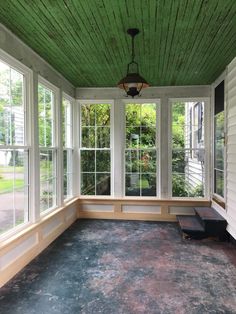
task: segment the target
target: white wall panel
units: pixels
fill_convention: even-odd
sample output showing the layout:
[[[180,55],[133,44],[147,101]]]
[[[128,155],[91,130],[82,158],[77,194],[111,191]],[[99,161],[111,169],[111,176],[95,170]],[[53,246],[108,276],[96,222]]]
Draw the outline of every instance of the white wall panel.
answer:
[[[1,267],[0,268],[1,270],[5,268],[10,264],[17,260],[18,258],[22,256],[26,253],[33,247],[38,243],[38,239],[37,234],[33,234],[33,235],[27,238],[23,241],[17,246],[7,252],[7,253],[0,257],[0,263]]]
[[[42,231],[44,239],[46,237],[54,231],[63,223],[62,218],[61,216],[58,216],[54,218],[44,226]]]
[[[169,208],[169,212],[170,214],[183,215],[192,215],[190,214],[194,215],[195,214],[194,209],[193,207],[179,206],[170,206]]]
[[[227,153],[226,160],[226,208],[227,218],[229,225],[228,231],[234,236],[236,232],[236,57],[229,65],[227,70],[226,91],[226,102],[227,106],[226,110],[227,114],[227,145],[226,149]]]
[[[99,204],[82,204],[84,205],[80,205],[82,206],[80,207],[82,211],[87,211],[104,212],[113,212],[113,205]]]
[[[161,214],[161,208],[160,206],[146,205],[123,205],[122,208],[122,212],[127,213],[150,213]]]

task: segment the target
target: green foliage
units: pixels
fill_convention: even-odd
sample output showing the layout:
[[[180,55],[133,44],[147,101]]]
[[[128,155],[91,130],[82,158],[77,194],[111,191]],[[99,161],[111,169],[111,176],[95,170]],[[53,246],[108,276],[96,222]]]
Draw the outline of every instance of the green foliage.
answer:
[[[15,142],[16,131],[15,124],[15,114],[14,107],[21,107],[23,113],[23,75],[7,66],[5,66],[5,69],[0,71],[0,83],[1,87],[0,104],[0,143],[7,145]]]
[[[127,104],[126,107],[126,148],[154,148],[156,145],[156,104]]]
[[[192,196],[199,197],[203,197],[204,195],[204,189],[202,184],[197,185],[193,190],[192,195]]]
[[[53,107],[53,96],[51,91],[47,89],[43,86],[39,84],[38,89],[38,113],[39,119],[38,117],[39,138],[39,145],[42,147],[49,147],[53,145],[52,140],[52,125],[53,117],[52,113]]]
[[[81,193],[85,195],[104,194],[108,194],[110,190],[110,114],[111,104],[86,104],[81,107],[82,140],[82,147],[86,148],[90,148],[90,150],[82,150],[81,153]],[[106,148],[109,150],[101,150]]]
[[[175,197],[187,197],[188,195],[185,184],[185,181],[182,175],[181,175],[176,174],[172,176],[172,195]]]
[[[204,195],[203,185],[199,184],[194,187],[189,186],[188,182],[186,182],[185,175],[185,170],[186,164],[185,157],[186,159],[186,154],[184,150],[185,148],[185,103],[180,103],[176,102],[172,107],[172,145],[173,149],[172,154],[172,195],[178,197],[196,197]]]

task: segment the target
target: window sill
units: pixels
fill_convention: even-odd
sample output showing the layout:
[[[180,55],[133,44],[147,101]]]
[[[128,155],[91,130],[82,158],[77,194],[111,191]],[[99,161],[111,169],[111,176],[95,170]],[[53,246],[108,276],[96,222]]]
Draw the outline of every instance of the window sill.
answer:
[[[218,204],[221,208],[225,210],[225,201],[219,197],[218,197],[215,195],[213,195],[212,200],[213,201]]]
[[[0,236],[0,250],[1,250],[11,244],[18,241],[22,238],[36,229],[43,224],[47,222],[54,217],[78,200],[78,198],[73,198],[68,201],[64,206],[55,208],[52,210],[45,212],[43,216],[41,216],[39,220],[37,222],[33,223],[34,222],[29,222],[23,225],[18,228],[12,229],[10,233],[10,231],[5,233]]]
[[[157,197],[139,196],[133,197],[135,196],[116,196],[118,197],[112,196],[107,196],[81,195],[78,197],[78,201],[90,201],[88,200],[94,201],[98,200],[99,201],[105,200],[110,201],[136,201],[137,203],[142,202],[148,201],[153,202],[160,202],[158,203],[165,202],[174,202],[178,203],[191,202],[210,202],[210,198],[191,198],[183,197],[185,198],[179,197],[161,198]]]

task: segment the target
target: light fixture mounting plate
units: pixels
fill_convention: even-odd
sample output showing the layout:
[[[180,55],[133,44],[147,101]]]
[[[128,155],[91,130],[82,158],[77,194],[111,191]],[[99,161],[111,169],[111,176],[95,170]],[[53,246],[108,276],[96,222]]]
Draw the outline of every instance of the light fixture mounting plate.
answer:
[[[132,37],[134,37],[140,32],[139,29],[135,28],[131,28],[127,30],[127,33]]]

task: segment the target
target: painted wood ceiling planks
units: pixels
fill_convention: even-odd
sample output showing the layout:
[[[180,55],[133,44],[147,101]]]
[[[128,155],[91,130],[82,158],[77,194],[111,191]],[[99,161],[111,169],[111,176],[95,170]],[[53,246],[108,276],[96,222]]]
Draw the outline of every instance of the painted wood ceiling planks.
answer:
[[[136,59],[140,67],[140,72],[152,86],[211,84],[221,73],[229,62],[236,56],[236,0],[104,0],[39,0],[35,1],[21,0],[10,0],[0,2],[0,21],[77,87],[113,87],[126,73],[126,67],[130,59],[131,41],[126,32],[127,28],[135,27],[139,28],[141,32],[135,40]]]

